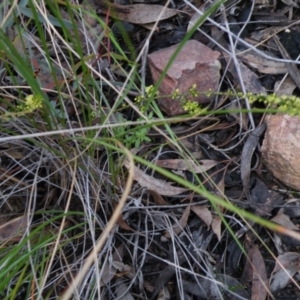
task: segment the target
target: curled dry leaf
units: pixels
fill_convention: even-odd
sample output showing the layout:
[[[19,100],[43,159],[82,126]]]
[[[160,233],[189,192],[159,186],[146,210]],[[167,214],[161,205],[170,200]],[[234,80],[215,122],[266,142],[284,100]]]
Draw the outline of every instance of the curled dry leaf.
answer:
[[[210,287],[211,297],[208,299],[229,299],[234,300],[247,299],[251,299],[250,298],[245,288],[237,279],[229,275],[225,274],[217,274],[217,279],[225,285],[226,285],[229,292],[224,291],[224,297],[220,297],[220,290],[219,283],[216,281],[210,280]],[[251,298],[253,300],[255,298]]]
[[[255,52],[242,52],[237,54],[237,57],[241,59],[241,61],[242,61],[253,68],[264,74],[283,74],[287,73],[287,69],[284,63],[272,60],[266,59],[265,57],[257,55]],[[260,52],[264,53],[264,50]]]
[[[100,286],[103,286],[109,283],[114,277],[118,269],[119,270],[121,269],[117,266],[114,266],[114,261],[115,263],[119,262],[121,263],[123,259],[124,251],[124,246],[125,245],[121,244],[120,245],[115,251],[113,254],[113,261],[111,262],[110,260],[106,260],[102,269],[102,273],[100,282]]]
[[[198,278],[196,283],[190,280],[186,280],[182,279],[181,282],[183,289],[186,293],[189,293],[199,298],[195,298],[197,299],[209,299],[210,295],[210,289],[211,281],[205,278]]]
[[[111,264],[110,261],[108,264],[107,262],[103,269],[100,284],[100,286],[103,286],[109,283],[114,277],[117,271]]]
[[[117,221],[117,223],[122,229],[133,232],[137,232],[129,226],[125,220],[124,220],[122,215],[120,215]]]
[[[191,172],[197,173],[201,173],[205,172],[218,164],[218,162],[213,160],[200,160],[197,165],[194,160],[190,159],[185,159],[187,160],[181,159],[167,159],[165,160],[159,160],[155,163],[159,166],[164,168],[182,170],[188,170]]]
[[[24,158],[24,154],[21,152],[17,150],[9,149],[7,150],[2,150],[0,151],[0,155],[3,156],[10,157],[16,159],[20,159]]]
[[[184,291],[193,295],[196,296],[195,299],[232,299],[230,300],[250,299],[245,289],[238,280],[228,275],[222,274],[217,274],[216,276],[217,280],[213,280],[205,278],[198,278],[196,283],[190,280],[181,280]],[[223,285],[223,287],[228,287],[223,290],[222,296],[220,290],[220,281]],[[230,290],[230,292],[226,293],[226,289]]]
[[[220,240],[221,242],[221,227],[222,221],[220,217],[215,215],[214,214],[211,226],[212,230],[217,237],[219,242]]]
[[[255,72],[251,70],[245,65],[241,62],[240,64],[240,68],[242,76],[246,91],[250,91],[255,94],[259,94],[260,93],[265,94],[266,92],[265,88],[262,85],[260,81],[259,77]],[[238,83],[238,74],[233,71],[234,70],[235,70],[235,66],[234,69],[231,70],[234,74],[232,75],[237,75],[236,80]]]
[[[160,291],[158,295],[157,300],[164,300],[171,299],[171,296],[167,286],[165,284],[162,289]]]
[[[287,68],[289,75],[291,76],[298,88],[300,88],[300,81],[299,76],[300,78],[300,72],[297,66],[297,65],[290,63],[286,62],[285,64]],[[278,38],[276,34],[274,37],[273,35],[273,40],[274,40],[281,55],[283,59],[290,60],[292,59],[290,55]]]
[[[242,79],[243,79],[244,86],[246,91],[250,91],[254,93],[266,93],[266,92],[265,88],[261,85],[258,75],[247,67],[243,62],[239,61],[239,67]],[[226,59],[228,70],[232,75],[234,79],[234,82],[239,86],[240,86],[240,82],[239,75],[238,73],[235,65],[231,59],[224,50],[223,54],[225,61]],[[230,49],[230,48],[224,37],[220,37],[219,40],[219,41],[225,48]],[[218,38],[218,36],[220,36],[221,32],[220,30],[215,28],[212,33],[215,38]]]
[[[146,174],[141,170],[135,166],[134,167],[134,180],[136,180],[141,186],[154,191],[160,194],[160,195],[169,196],[173,196],[186,192],[188,189],[185,188],[175,187],[163,180],[160,180]],[[126,158],[123,163],[124,166],[128,169],[130,168],[130,164],[128,160]]]
[[[0,226],[0,241],[3,242],[11,241],[12,242],[18,242],[23,235],[26,229],[27,225],[27,216],[23,216],[16,218],[9,221],[5,223]]]
[[[130,278],[134,278],[135,274],[135,269],[132,267],[123,263],[124,262],[118,261],[107,261],[104,266],[102,274],[101,279],[100,285],[102,286],[107,284],[116,276],[117,272],[120,272],[126,274],[126,277]]]
[[[130,290],[128,286],[123,278],[118,278],[116,281],[115,285],[116,291],[116,297],[117,299],[128,300],[134,300],[134,298],[130,292],[128,291]]]
[[[212,216],[211,211],[205,206],[192,206],[191,209],[207,226],[209,228],[211,224],[213,219]]]
[[[189,215],[190,215],[190,205],[188,205],[183,213],[183,214],[179,221],[178,220],[178,224],[174,225],[172,229],[172,232],[168,231],[166,232],[164,236],[167,238],[170,238],[173,234],[177,235],[186,227]]]
[[[252,207],[255,207],[256,213],[261,216],[265,214],[268,214],[272,208],[267,202],[271,202],[270,194],[267,186],[263,181],[258,178],[255,178],[255,182],[254,186],[252,185],[250,194],[251,196],[252,203],[251,204]]]
[[[135,277],[136,273],[135,269],[131,266],[127,265],[120,261],[107,261],[107,262],[104,267],[101,279],[100,285],[103,286],[110,283],[111,280],[116,276],[117,272],[118,272],[122,273],[126,275],[126,277],[131,278],[131,279]]]
[[[265,300],[267,295],[267,293],[269,286],[267,276],[266,268],[263,257],[262,256],[257,245],[255,245],[250,249],[249,254],[249,258],[252,262],[252,291],[251,295],[252,295],[251,299],[260,300]]]
[[[124,219],[122,214],[120,214],[120,216],[118,218],[117,223],[122,229],[134,232],[136,231],[130,227]],[[114,207],[118,206],[117,205],[117,203],[114,203]]]
[[[286,215],[282,213],[280,214],[278,214],[270,220],[288,229],[293,230],[298,230],[298,227],[290,220],[289,216]]]
[[[281,228],[281,230],[282,234],[276,233],[274,231],[274,242],[277,249],[280,254],[284,252],[284,246],[286,247],[295,246],[293,247],[298,247],[300,246],[300,242],[299,238],[292,237],[283,233],[287,230],[292,230],[296,233],[299,233],[299,230],[297,226],[290,220],[289,216],[286,215],[282,213],[278,213],[275,217],[270,220],[272,221],[284,227],[285,228]]]
[[[282,255],[279,255],[276,261],[276,264],[271,276],[270,281],[270,288],[272,292],[275,292],[280,290],[286,287],[286,285],[290,282],[292,278],[296,273],[300,271],[300,254],[292,252],[287,252]]]
[[[128,265],[123,263],[124,262],[118,261],[113,261],[112,264],[113,267],[117,270],[122,273],[125,273],[128,278],[134,278],[136,274],[134,267]]]
[[[219,181],[217,185],[218,191],[219,194],[224,197],[225,193],[225,174],[224,174],[220,181]]]
[[[174,9],[166,8],[160,5],[144,4],[123,5],[115,4],[109,4],[110,10],[107,6],[103,7],[101,3],[101,8],[103,13],[107,14],[108,13],[114,18],[127,22],[137,24],[142,24],[153,23],[157,21],[158,16],[160,16],[160,20],[164,20],[174,16],[179,12]]]
[[[250,134],[243,148],[241,158],[241,177],[244,189],[248,200],[250,200],[249,190],[250,178],[251,164],[252,156],[261,136],[265,130],[266,128],[266,124],[261,124],[261,125],[255,128]]]
[[[168,205],[168,202],[165,201],[161,195],[162,194],[157,193],[157,192],[152,190],[148,190],[149,194],[152,195],[154,202],[158,205]]]
[[[276,95],[280,96],[287,95],[292,95],[297,87],[295,83],[291,77],[289,76],[285,78],[283,82],[282,81],[283,79],[276,81],[274,87],[275,92],[276,90]]]

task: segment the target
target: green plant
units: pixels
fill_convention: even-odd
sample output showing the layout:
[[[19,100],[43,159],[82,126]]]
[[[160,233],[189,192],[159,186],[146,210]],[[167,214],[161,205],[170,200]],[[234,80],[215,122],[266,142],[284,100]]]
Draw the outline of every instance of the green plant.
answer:
[[[116,285],[110,282],[123,275],[121,262],[124,258],[124,269],[140,265],[142,273],[143,261],[134,259],[147,256],[154,244],[148,247],[154,240],[151,230],[144,226],[148,222],[157,236],[155,209],[148,209],[149,197],[144,188],[124,189],[128,174],[119,163],[119,157],[132,155],[123,149],[119,142],[129,149],[137,148],[144,142],[150,143],[149,130],[156,126],[164,126],[168,133],[166,137],[176,155],[201,167],[200,163],[173,132],[171,124],[217,114],[229,113],[229,110],[210,111],[192,100],[199,96],[195,85],[191,86],[186,94],[176,89],[172,95],[158,95],[159,82],[154,86],[144,87],[135,53],[128,34],[124,31],[127,46],[125,51],[109,27],[109,23],[102,20],[89,5],[89,1],[76,5],[68,1],[21,1],[17,10],[11,4],[12,12],[3,18],[3,26],[0,30],[0,59],[7,73],[3,75],[11,85],[9,92],[13,95],[12,99],[20,99],[15,107],[11,106],[1,117],[4,121],[0,128],[4,138],[18,136],[14,145],[3,143],[3,147],[19,150],[19,140],[23,151],[1,151],[11,167],[7,170],[5,164],[0,168],[5,182],[0,188],[3,207],[10,206],[10,199],[18,199],[18,203],[26,203],[25,209],[16,211],[36,218],[42,225],[35,231],[29,224],[28,233],[17,245],[2,245],[0,260],[2,266],[0,292],[3,299],[14,299],[21,286],[29,282],[34,282],[28,289],[26,296],[41,299],[40,291],[46,297],[60,297],[65,288],[76,292],[73,297],[101,298],[102,291]],[[193,182],[151,163],[154,151],[149,143],[149,152],[142,157],[138,155],[132,157],[143,173],[150,169],[152,173],[187,189],[191,192],[188,196],[178,195],[172,199],[166,197],[171,205],[158,211],[166,221],[159,229],[169,226],[180,212],[180,206],[174,215],[173,207],[181,200],[183,204],[195,196],[209,201],[228,231],[234,237],[234,232],[220,207],[232,212],[245,224],[248,219],[271,229],[284,232],[282,228],[242,209],[230,201],[222,191],[222,180],[219,186],[206,174],[193,174]],[[228,92],[214,94],[248,99],[252,103],[259,101],[267,105],[277,106],[273,111],[286,111],[295,114],[299,113],[299,99],[295,97],[244,94]],[[174,118],[165,118],[155,100],[159,97],[170,97],[184,108],[186,115]],[[106,234],[107,242],[101,251],[96,251],[97,242],[115,211],[116,204],[120,202],[126,200],[123,213],[118,215],[118,226]],[[218,1],[212,6],[187,34],[170,61],[169,66],[186,41],[190,38],[195,30],[223,1]],[[3,31],[11,27],[17,28],[23,49],[21,54],[15,46],[17,41],[11,41]],[[134,248],[135,253],[142,253],[141,257],[127,252],[120,260],[119,245],[127,244],[124,251],[132,251],[132,240],[140,248]],[[115,117],[124,107],[134,114],[133,121]],[[65,210],[66,222],[56,223],[55,212],[56,207]],[[50,83],[43,77],[33,77],[34,70],[45,66]],[[112,277],[105,288],[101,277],[119,268],[120,273]],[[43,277],[55,264],[60,266],[45,283]],[[46,207],[41,218],[35,214],[38,204]],[[84,284],[71,285],[73,278],[85,277]],[[109,72],[104,73],[108,66],[102,63],[104,58],[110,58]],[[72,214],[70,205],[83,211],[78,215]],[[92,264],[82,272],[87,258],[92,258]],[[211,182],[211,190],[206,190],[203,180]],[[140,235],[130,236],[131,232],[140,230],[139,225],[142,229]],[[99,116],[100,120],[96,127],[89,128]],[[128,187],[132,185],[132,175],[129,170]],[[175,246],[179,240],[175,233],[172,241]],[[68,107],[76,112],[72,115],[66,114]],[[90,18],[96,20],[96,26],[87,22]],[[35,32],[36,45],[29,37]],[[114,46],[110,48],[104,39],[109,39]],[[26,23],[19,17],[21,13],[26,16]],[[8,290],[6,286],[12,282],[16,284]],[[93,34],[99,26],[104,30]],[[57,251],[52,253],[53,245],[58,246]],[[105,54],[95,53],[99,49],[104,50]],[[167,67],[161,75],[161,81],[167,71]],[[37,117],[39,124],[32,117],[33,112]],[[56,279],[56,273],[66,276]],[[200,249],[195,244],[194,254]],[[272,111],[262,108],[261,112]],[[174,260],[178,258],[174,251]],[[49,9],[45,15],[45,7]]]
[[[263,94],[258,94],[256,95],[252,93],[247,93],[244,97],[246,96],[252,104],[256,102],[264,103],[267,106],[275,107],[278,111],[279,112],[286,113],[292,115],[299,115],[300,109],[300,97],[299,97],[292,95],[281,95],[271,94],[267,95]]]
[[[153,110],[148,112],[151,108],[151,104],[157,99],[163,97],[171,97],[174,101],[178,101],[183,108],[188,114],[193,115],[199,115],[205,113],[206,109],[201,108],[197,101],[190,100],[193,98],[197,98],[198,94],[196,85],[195,84],[190,88],[188,93],[181,93],[177,88],[172,95],[160,95],[155,89],[153,85],[146,87],[144,95],[140,95],[134,98],[135,103],[143,114],[150,123],[153,119],[154,114]],[[147,135],[150,129],[150,126],[136,126],[129,128],[125,126],[121,125],[114,129],[114,137],[123,142],[126,147],[130,149],[133,147],[138,148],[142,142],[150,142],[151,140]],[[143,121],[143,118],[139,117],[136,121]]]
[[[151,142],[151,140],[147,135],[147,134],[149,131],[149,126],[145,127],[136,126],[132,131],[129,131],[125,132],[124,145],[129,149],[130,149],[134,146],[136,148],[140,146],[142,142]],[[149,114],[148,119],[152,120],[151,119],[153,114]],[[141,120],[140,118],[137,120]]]
[[[24,103],[18,104],[14,109],[14,111],[10,111],[4,112],[6,113],[1,116],[4,120],[6,120],[13,117],[18,117],[30,114],[34,112],[35,110],[43,108],[43,103],[42,98],[38,95],[27,95],[25,99]]]

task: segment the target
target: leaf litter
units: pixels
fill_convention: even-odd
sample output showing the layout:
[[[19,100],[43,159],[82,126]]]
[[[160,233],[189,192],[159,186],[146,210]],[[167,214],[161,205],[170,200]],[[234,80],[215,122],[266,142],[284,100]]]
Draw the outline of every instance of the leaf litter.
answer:
[[[76,292],[81,297],[91,297],[97,293],[105,298],[116,297],[134,300],[137,294],[145,299],[152,299],[172,297],[176,294],[182,299],[223,299],[263,299],[298,293],[299,259],[297,252],[300,241],[286,237],[284,228],[298,232],[299,224],[298,204],[292,205],[288,200],[297,197],[269,170],[262,160],[260,150],[265,124],[262,115],[238,111],[249,108],[247,98],[239,96],[239,92],[290,94],[295,92],[298,84],[296,63],[288,65],[279,58],[294,60],[299,44],[297,30],[283,11],[290,5],[285,1],[272,6],[269,2],[231,1],[204,23],[192,37],[190,44],[201,44],[214,54],[218,63],[212,64],[210,60],[195,62],[190,69],[189,49],[185,49],[184,61],[174,60],[177,83],[184,84],[195,77],[195,72],[202,74],[197,80],[207,79],[210,83],[215,79],[213,94],[205,104],[208,109],[232,109],[226,114],[210,114],[218,125],[212,127],[209,120],[201,122],[195,127],[192,120],[183,121],[184,130],[177,136],[176,125],[168,124],[175,138],[169,140],[161,134],[150,135],[143,141],[141,155],[150,162],[173,172],[181,172],[183,178],[219,197],[281,226],[281,232],[275,234],[217,206],[240,243],[231,235],[206,198],[140,166],[134,165],[132,188],[122,212],[102,251],[93,253],[93,248],[122,196],[130,166],[128,160],[124,161],[122,169],[115,170],[116,154],[109,153],[106,147],[82,143],[76,138],[87,137],[84,127],[98,124],[96,131],[91,131],[93,138],[123,139],[121,133],[101,125],[111,123],[127,129],[125,123],[138,120],[133,105],[123,109],[117,100],[121,84],[131,79],[125,99],[129,105],[140,92],[137,81],[128,76],[131,64],[144,45],[148,50],[142,56],[144,60],[137,68],[150,86],[156,79],[145,74],[146,56],[155,57],[156,62],[148,60],[148,64],[158,65],[156,77],[163,71],[161,54],[163,49],[175,49],[193,22],[199,20],[199,11],[182,1],[166,8],[163,3],[121,4],[116,1],[108,5],[103,1],[83,1],[80,5],[57,3],[57,14],[49,9],[47,19],[42,12],[49,6],[35,7],[42,31],[34,24],[35,15],[26,1],[21,1],[11,16],[9,3],[5,0],[1,8],[1,35],[16,47],[17,53],[9,52],[9,43],[0,42],[0,96],[1,113],[9,113],[34,90],[27,74],[32,74],[51,105],[55,118],[47,124],[48,116],[39,111],[11,119],[1,118],[0,151],[0,188],[1,202],[0,231],[2,247],[8,247],[3,255],[19,243],[23,243],[27,234],[35,229],[38,224],[45,224],[42,233],[59,236],[57,228],[64,230],[56,244],[58,251],[52,252],[52,242],[45,249],[54,254],[43,274],[35,274],[49,289],[40,288],[44,296],[62,297],[87,256],[94,255],[95,263]],[[17,135],[37,134],[29,139],[7,143],[5,139]],[[14,65],[17,54],[26,59],[24,72]],[[130,39],[115,35],[115,24],[119,24]],[[65,133],[48,136],[43,134],[56,128],[69,129]],[[195,4],[198,10],[205,12],[210,5],[204,1]],[[67,209],[66,218],[55,216],[55,211]],[[161,18],[155,31],[149,33],[159,14]],[[162,107],[170,108],[164,98],[158,100]],[[270,16],[281,23],[276,27],[269,21]],[[121,113],[122,117],[110,123],[111,118]],[[176,88],[171,77],[164,81]],[[291,17],[297,20],[297,10],[293,10]],[[75,138],[74,129],[83,130]],[[76,36],[80,41],[80,48],[76,47]],[[254,108],[262,108],[264,104],[254,104]],[[22,288],[33,293],[24,283]],[[56,274],[64,274],[56,282]],[[250,237],[251,229],[258,233]],[[32,242],[37,243],[38,239],[34,235]],[[100,283],[93,290],[95,280]],[[226,94],[228,87],[234,93]],[[30,286],[35,289],[33,278]],[[159,127],[164,135],[165,127]],[[223,77],[218,76],[221,69]],[[93,118],[87,117],[92,112]]]

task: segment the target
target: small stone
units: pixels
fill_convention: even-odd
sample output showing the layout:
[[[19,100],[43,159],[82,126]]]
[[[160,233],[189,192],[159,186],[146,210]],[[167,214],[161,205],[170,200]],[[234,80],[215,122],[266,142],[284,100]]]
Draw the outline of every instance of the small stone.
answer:
[[[297,116],[291,116],[284,114],[277,114],[275,115],[270,115],[266,117],[267,128],[262,147],[262,158],[267,168],[272,174],[276,178],[287,186],[300,192],[300,118]]]
[[[171,95],[178,89],[179,91],[179,95],[189,95],[188,100],[196,101],[200,104],[206,104],[210,102],[213,96],[207,97],[204,92],[216,92],[219,84],[221,64],[218,59],[221,53],[212,50],[206,46],[195,40],[189,40],[183,47],[169,69],[160,86],[159,91],[162,96]],[[148,55],[148,60],[151,73],[154,83],[156,83],[178,46],[179,45],[173,45],[173,46],[157,51]],[[158,101],[160,108],[166,113],[171,116],[177,115],[185,113],[180,100],[173,99],[170,97],[161,97]],[[192,97],[189,93],[189,89],[195,84],[198,93],[198,97]]]

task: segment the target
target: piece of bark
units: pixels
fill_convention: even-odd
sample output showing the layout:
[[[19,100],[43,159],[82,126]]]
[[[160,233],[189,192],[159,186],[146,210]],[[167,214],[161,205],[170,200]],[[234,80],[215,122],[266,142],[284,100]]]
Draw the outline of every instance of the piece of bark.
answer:
[[[262,147],[262,158],[268,170],[280,181],[286,185],[300,192],[300,170],[299,166],[300,162],[300,118],[297,116],[291,116],[283,114],[278,114],[276,115],[270,115],[266,117],[267,128]]]
[[[221,53],[212,50],[206,46],[195,40],[189,40],[183,47],[178,55],[173,62],[160,86],[159,91],[162,96],[171,95],[177,88],[180,95],[185,95],[190,100],[196,101],[201,104],[205,104],[211,102],[211,97],[207,97],[204,93],[210,91],[214,92],[217,90],[219,82],[221,65],[218,59]],[[173,46],[160,50],[148,55],[148,61],[153,80],[156,83],[161,75],[178,46],[179,45],[173,45]],[[182,106],[182,101],[168,97],[163,97],[158,100],[159,107],[169,115],[172,116],[181,114],[185,112]],[[198,94],[198,97],[193,97],[189,94],[189,90],[195,83]]]

